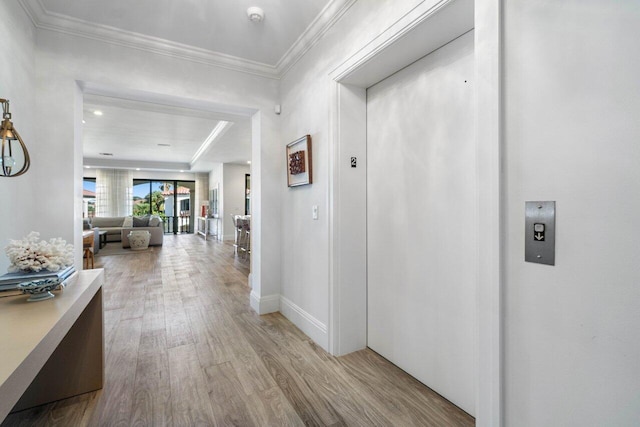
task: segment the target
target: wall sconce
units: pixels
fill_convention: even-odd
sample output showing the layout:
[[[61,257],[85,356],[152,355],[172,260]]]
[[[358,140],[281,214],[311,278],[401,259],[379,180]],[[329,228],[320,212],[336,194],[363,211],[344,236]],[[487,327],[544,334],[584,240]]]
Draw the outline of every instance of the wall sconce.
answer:
[[[14,177],[22,175],[29,169],[30,163],[30,159],[28,151],[22,139],[11,121],[11,114],[9,110],[9,100],[0,99],[3,111],[2,122],[0,128],[0,136],[2,143],[1,147],[0,166],[0,176],[7,177]],[[23,160],[22,166],[18,171],[15,167],[17,162],[13,154],[20,155],[17,151],[18,147],[22,153],[21,156]],[[19,147],[12,143],[18,140]]]

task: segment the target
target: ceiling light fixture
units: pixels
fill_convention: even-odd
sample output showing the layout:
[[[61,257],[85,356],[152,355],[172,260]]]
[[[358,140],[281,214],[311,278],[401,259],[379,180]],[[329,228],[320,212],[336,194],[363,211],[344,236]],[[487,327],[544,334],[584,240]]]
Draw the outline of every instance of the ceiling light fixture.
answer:
[[[247,15],[249,19],[250,20],[255,23],[261,22],[264,18],[264,12],[261,8],[257,7],[249,7],[247,10]]]
[[[0,164],[1,176],[8,177],[14,177],[22,175],[29,169],[30,163],[30,157],[25,144],[11,121],[11,114],[9,110],[9,100],[0,99],[3,109],[2,122],[0,127],[1,149]],[[14,148],[20,148],[22,161],[22,168],[15,170],[16,162],[13,152]],[[18,141],[19,146],[12,145],[12,141]]]
[[[95,110],[93,113],[94,115],[99,116],[103,116],[103,112],[99,110]]]
[[[251,162],[250,160],[246,162],[248,163],[246,164],[249,164],[250,166]]]

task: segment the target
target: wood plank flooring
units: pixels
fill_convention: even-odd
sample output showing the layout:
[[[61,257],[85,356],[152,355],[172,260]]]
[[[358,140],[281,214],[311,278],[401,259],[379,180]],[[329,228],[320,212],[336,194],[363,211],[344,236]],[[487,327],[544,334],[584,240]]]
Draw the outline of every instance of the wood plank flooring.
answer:
[[[372,426],[472,426],[474,419],[369,349],[338,358],[328,355],[280,314],[258,316],[249,308],[248,261],[234,255],[231,245],[192,235],[165,236],[164,246],[151,252],[96,257],[97,267],[105,267],[107,280],[104,289],[106,364],[105,387],[101,390],[10,415],[1,426]]]

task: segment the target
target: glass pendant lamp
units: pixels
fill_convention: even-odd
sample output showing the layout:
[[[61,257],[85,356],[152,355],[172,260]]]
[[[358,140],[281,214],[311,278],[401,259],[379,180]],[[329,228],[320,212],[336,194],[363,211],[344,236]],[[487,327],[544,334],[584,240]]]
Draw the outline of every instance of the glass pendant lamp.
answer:
[[[0,160],[0,177],[14,177],[22,175],[29,169],[30,163],[30,159],[28,151],[22,139],[11,121],[11,114],[9,110],[9,100],[4,99],[0,99],[3,111],[2,122],[0,128],[1,147]],[[21,164],[20,169],[16,168],[16,164]]]

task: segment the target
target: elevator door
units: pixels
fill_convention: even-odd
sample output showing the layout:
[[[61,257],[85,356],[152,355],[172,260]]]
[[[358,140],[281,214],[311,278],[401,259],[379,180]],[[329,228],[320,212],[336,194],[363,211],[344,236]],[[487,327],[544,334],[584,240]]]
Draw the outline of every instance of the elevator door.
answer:
[[[474,125],[474,59],[473,32],[469,32],[367,90],[367,218],[368,346],[472,415],[475,411],[476,352],[477,190],[475,134]]]

